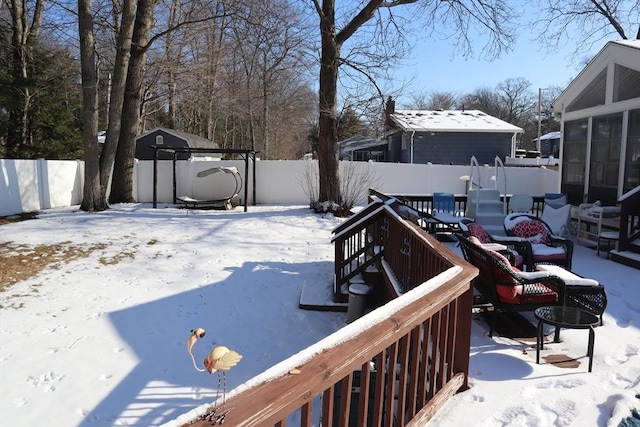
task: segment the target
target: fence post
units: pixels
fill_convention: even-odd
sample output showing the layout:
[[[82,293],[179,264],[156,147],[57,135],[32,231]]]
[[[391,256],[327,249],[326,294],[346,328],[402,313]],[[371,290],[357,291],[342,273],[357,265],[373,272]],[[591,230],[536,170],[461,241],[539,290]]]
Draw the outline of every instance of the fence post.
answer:
[[[49,184],[48,180],[47,165],[47,161],[43,158],[38,158],[35,165],[36,167],[36,187],[38,192],[39,210],[51,208],[51,198]]]

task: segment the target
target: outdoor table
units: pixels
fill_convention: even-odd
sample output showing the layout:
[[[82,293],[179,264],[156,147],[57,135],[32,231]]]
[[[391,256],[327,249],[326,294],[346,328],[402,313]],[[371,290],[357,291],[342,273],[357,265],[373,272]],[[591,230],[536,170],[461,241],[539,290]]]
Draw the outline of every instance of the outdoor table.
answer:
[[[589,364],[588,371],[592,372],[593,351],[595,336],[594,326],[599,325],[599,318],[595,314],[578,308],[562,306],[547,306],[538,308],[534,311],[534,315],[538,320],[536,350],[536,363],[539,364],[540,349],[543,349],[543,326],[545,323],[556,327],[556,331],[554,339],[555,343],[559,341],[559,328],[576,329],[589,329],[589,336],[587,352],[589,359]]]

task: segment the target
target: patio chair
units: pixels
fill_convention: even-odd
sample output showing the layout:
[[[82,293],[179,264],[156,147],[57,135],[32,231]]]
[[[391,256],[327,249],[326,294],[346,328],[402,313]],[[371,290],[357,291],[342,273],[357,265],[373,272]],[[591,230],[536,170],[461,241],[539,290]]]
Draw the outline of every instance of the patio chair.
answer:
[[[553,234],[548,224],[539,218],[529,214],[517,213],[513,213],[506,216],[504,222],[504,228],[507,235],[517,237],[531,244],[531,251],[529,260],[525,260],[525,263],[529,262],[533,265],[540,264],[552,264],[559,265],[571,271],[573,250],[573,241],[557,236]]]
[[[458,231],[459,220],[462,218],[462,213],[456,210],[455,205],[455,195],[452,193],[446,193],[436,192],[433,196],[433,203],[431,213],[432,219],[430,225],[430,233],[450,232],[454,232]]]
[[[523,272],[510,265],[508,260],[499,253],[485,248],[473,237],[468,239],[460,234],[457,235],[464,256],[467,261],[479,269],[479,274],[474,281],[474,288],[489,300],[493,308],[490,324],[489,336],[493,335],[497,314],[501,312],[517,312],[532,311],[539,307],[545,306],[562,305],[565,300],[565,285],[562,279],[544,272]]]
[[[550,205],[556,207],[560,207],[566,205],[568,202],[568,198],[566,194],[562,193],[545,193],[544,202],[545,206]]]
[[[496,244],[506,247],[506,250],[500,252],[508,258],[511,264],[522,270],[526,264],[525,260],[531,251],[531,247],[530,243],[516,237],[502,236],[497,236],[489,234],[482,225],[475,222],[471,219],[465,218],[459,221],[460,232],[465,238],[475,237],[483,245],[494,250]],[[526,265],[532,270],[533,265]],[[511,257],[507,254],[511,253]]]
[[[550,203],[545,203],[542,214],[540,218],[548,225],[553,235],[568,239],[569,235],[571,216],[571,211],[572,205],[569,204],[561,205]]]

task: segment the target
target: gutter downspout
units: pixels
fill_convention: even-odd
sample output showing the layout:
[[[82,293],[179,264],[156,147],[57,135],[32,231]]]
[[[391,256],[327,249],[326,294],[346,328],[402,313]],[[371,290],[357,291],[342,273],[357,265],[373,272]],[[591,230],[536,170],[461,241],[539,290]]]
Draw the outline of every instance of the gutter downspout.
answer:
[[[414,140],[415,130],[412,130],[410,142],[410,163],[413,164],[414,145]]]

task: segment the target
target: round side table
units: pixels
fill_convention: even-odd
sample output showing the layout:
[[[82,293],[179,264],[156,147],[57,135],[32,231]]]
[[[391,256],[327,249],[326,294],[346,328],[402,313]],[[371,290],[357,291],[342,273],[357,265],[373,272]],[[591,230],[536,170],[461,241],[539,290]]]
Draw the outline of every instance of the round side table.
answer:
[[[536,363],[539,364],[539,360],[540,350],[543,349],[543,326],[545,323],[556,327],[555,341],[559,341],[559,332],[560,328],[573,329],[589,329],[589,336],[587,354],[589,358],[589,364],[588,371],[592,372],[593,352],[595,337],[594,327],[598,325],[600,320],[595,314],[575,307],[559,306],[547,306],[538,308],[533,313],[538,320],[537,331],[536,354]]]

